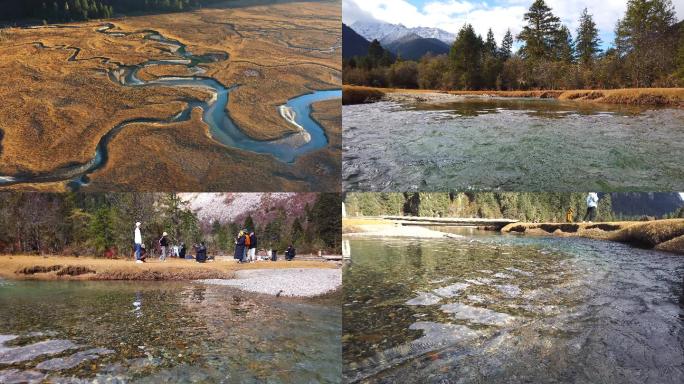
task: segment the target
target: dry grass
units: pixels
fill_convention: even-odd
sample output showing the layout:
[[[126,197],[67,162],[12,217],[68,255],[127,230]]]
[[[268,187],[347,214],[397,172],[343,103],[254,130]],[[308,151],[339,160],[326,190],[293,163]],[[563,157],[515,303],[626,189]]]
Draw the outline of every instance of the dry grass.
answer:
[[[684,254],[684,229],[684,218],[641,222],[576,223],[515,223],[507,225],[501,231],[505,233],[519,233],[535,235],[575,236],[614,241],[629,243],[644,247]]]
[[[343,92],[342,105],[348,105],[359,104],[376,102],[380,100],[384,97],[387,90],[383,89],[369,87],[357,86],[343,85]]]
[[[261,262],[245,264],[238,264],[232,261],[218,261],[201,264],[190,260],[182,260],[171,258],[164,262],[153,260],[143,264],[136,264],[131,260],[109,259],[101,259],[82,257],[11,255],[0,256],[0,277],[9,279],[30,280],[189,280],[211,278],[231,278],[236,270],[249,269],[313,268],[334,268],[336,264],[320,261],[293,261]]]
[[[344,100],[344,104],[354,104],[377,101],[387,93],[397,93],[411,95],[430,93],[447,93],[452,95],[509,97],[552,98],[562,100],[570,100],[611,104],[684,107],[684,88],[650,88],[628,89],[594,90],[540,90],[518,91],[448,91],[413,89],[379,88],[352,86],[344,86]],[[382,94],[375,99],[363,96]]]

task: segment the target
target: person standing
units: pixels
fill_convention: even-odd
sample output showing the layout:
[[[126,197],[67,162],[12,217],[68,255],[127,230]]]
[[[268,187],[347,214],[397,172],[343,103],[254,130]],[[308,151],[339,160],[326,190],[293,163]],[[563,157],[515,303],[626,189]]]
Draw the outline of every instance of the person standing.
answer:
[[[256,261],[256,256],[257,240],[256,236],[254,232],[250,232],[249,237],[250,241],[249,248],[249,257],[250,261]]]
[[[591,223],[596,217],[597,209],[599,198],[596,192],[589,192],[586,199],[587,209],[586,213],[584,217],[583,222],[587,221],[587,220]]]
[[[240,231],[235,241],[235,251],[234,258],[239,261],[237,262],[242,262],[243,260],[245,249],[245,236],[243,231]]]
[[[285,253],[286,261],[290,261],[294,259],[296,255],[296,251],[293,245],[291,243],[286,250]]]
[[[162,236],[159,240],[159,244],[161,249],[161,252],[159,260],[161,261],[165,261],[166,259],[166,254],[168,246],[168,237],[167,239],[168,234],[167,232],[163,232]]]
[[[135,255],[136,263],[142,263],[141,257],[142,239],[140,228],[141,224],[141,222],[136,222],[135,224],[134,235],[134,239]]]

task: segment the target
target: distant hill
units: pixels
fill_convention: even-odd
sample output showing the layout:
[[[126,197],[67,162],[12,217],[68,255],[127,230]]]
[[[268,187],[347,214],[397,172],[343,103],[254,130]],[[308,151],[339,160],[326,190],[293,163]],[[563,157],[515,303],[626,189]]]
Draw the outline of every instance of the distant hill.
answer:
[[[367,55],[370,42],[343,23],[342,26],[342,40],[343,44],[342,49],[343,58],[347,59],[356,56],[363,56]]]
[[[387,45],[386,48],[397,56],[407,60],[419,60],[429,52],[435,55],[443,54],[447,54],[451,47],[439,39],[433,38],[423,38],[413,34],[406,36]]]

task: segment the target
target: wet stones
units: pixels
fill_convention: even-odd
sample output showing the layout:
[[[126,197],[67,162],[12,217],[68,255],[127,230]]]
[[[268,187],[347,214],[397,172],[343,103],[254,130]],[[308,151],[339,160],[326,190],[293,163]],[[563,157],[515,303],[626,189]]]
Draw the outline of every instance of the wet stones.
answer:
[[[52,355],[61,353],[68,350],[77,348],[79,346],[68,340],[47,340],[24,346],[18,347],[13,347],[0,349],[0,364],[13,364],[31,360],[44,355]]]
[[[471,306],[459,303],[453,303],[440,306],[440,309],[444,312],[451,314],[453,318],[460,320],[466,320],[474,323],[487,325],[502,326],[514,320],[514,317],[504,313],[500,313],[489,309]]]
[[[84,351],[78,352],[69,356],[61,358],[56,358],[44,361],[36,365],[36,369],[52,371],[69,369],[77,366],[86,361],[94,360],[103,355],[114,353],[113,350],[102,348],[94,348]]]

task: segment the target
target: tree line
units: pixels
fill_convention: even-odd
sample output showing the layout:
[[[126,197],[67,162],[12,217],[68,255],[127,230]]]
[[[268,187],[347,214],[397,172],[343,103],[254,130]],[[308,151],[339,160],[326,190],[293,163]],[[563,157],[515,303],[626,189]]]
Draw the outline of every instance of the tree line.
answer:
[[[316,251],[341,252],[341,196],[337,194],[320,194],[315,203],[300,216],[290,217],[281,208],[276,219],[268,222],[255,222],[250,215],[241,223],[201,223],[197,216],[176,193],[0,193],[0,253],[55,254],[97,256],[130,256],[133,244],[133,231],[136,220],[142,222],[143,243],[154,249],[162,232],[168,232],[170,241],[174,244],[184,242],[189,249],[195,243],[206,242],[210,253],[231,254],[234,248],[233,239],[241,229],[247,228],[257,233],[260,248],[284,250],[288,244],[293,243],[298,247],[299,253]]]
[[[440,193],[347,193],[345,200],[347,215],[354,216],[408,215],[414,216],[504,218],[515,219],[527,222],[564,222],[567,209],[572,208],[575,216],[581,219],[586,209],[586,193],[544,193],[522,192],[462,192]],[[611,194],[599,194],[600,198],[598,206],[597,221],[610,221],[626,219],[639,219],[643,217],[630,217],[614,212]],[[677,211],[667,215],[666,218],[680,217],[684,219],[684,206]]]
[[[0,0],[0,7],[3,11],[0,15],[1,20],[36,19],[46,22],[80,21],[92,19],[109,18],[116,13],[163,11],[168,12],[181,11],[206,4],[219,2],[216,0],[24,0],[20,2],[13,0]]]
[[[629,0],[625,14],[619,19],[615,28],[615,42],[607,49],[601,51],[599,33],[592,16],[585,7],[574,35],[560,20],[543,0],[535,0],[524,17],[526,24],[518,35],[514,36],[509,29],[498,45],[490,28],[484,39],[474,31],[472,25],[466,24],[460,29],[448,55],[427,55],[417,62],[393,58],[376,40],[371,43],[367,55],[344,60],[343,82],[347,84],[387,87],[453,90],[500,90],[614,88],[637,87],[665,87],[684,86],[684,23],[677,21],[671,0]],[[516,40],[522,44],[515,53],[513,47]]]

